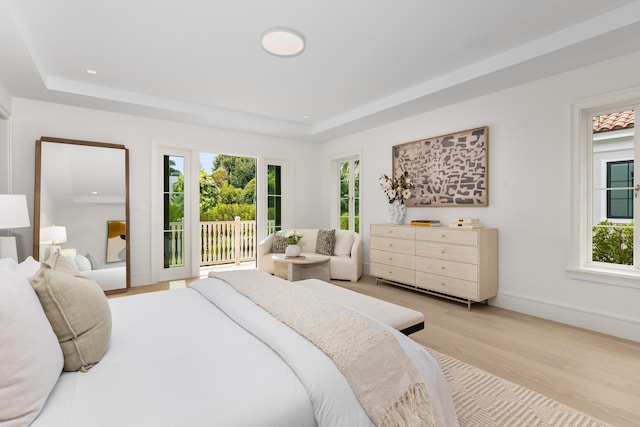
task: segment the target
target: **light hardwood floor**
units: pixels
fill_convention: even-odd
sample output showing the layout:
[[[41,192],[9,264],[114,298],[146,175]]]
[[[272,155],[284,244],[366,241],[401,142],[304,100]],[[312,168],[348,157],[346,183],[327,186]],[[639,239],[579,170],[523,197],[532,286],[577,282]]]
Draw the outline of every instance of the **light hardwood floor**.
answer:
[[[482,304],[475,304],[469,312],[466,305],[383,284],[376,285],[375,279],[365,275],[358,283],[332,281],[336,285],[421,311],[425,316],[425,329],[410,336],[418,343],[444,353],[513,382],[524,386],[617,426],[640,426],[640,343],[621,339]],[[124,295],[185,286],[195,279],[134,288]]]

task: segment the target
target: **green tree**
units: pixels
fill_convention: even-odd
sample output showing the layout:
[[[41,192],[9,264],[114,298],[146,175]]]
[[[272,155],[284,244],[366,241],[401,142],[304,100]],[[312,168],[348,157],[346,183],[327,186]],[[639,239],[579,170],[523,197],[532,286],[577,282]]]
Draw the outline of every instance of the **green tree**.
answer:
[[[256,179],[255,177],[249,181],[243,189],[241,199],[243,204],[249,204],[253,205],[256,200]]]
[[[256,176],[256,160],[253,158],[233,156],[223,155],[217,155],[213,163],[213,169],[223,168],[227,174],[229,183],[234,187],[242,189]]]
[[[220,189],[219,194],[219,203],[224,204],[238,204],[242,202],[242,189],[235,187],[228,182],[224,182]]]
[[[201,218],[203,212],[207,212],[214,208],[219,201],[219,196],[220,190],[214,179],[213,174],[208,174],[202,169],[200,169],[200,206]]]
[[[172,191],[170,195],[169,214],[169,222],[176,222],[181,221],[184,217],[184,175],[178,174],[177,180],[172,187]]]

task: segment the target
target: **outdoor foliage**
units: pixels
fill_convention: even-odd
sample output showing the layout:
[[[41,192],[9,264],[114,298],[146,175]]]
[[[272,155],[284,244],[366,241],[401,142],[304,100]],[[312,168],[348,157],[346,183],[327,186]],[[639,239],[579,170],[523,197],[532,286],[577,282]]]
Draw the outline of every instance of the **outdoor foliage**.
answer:
[[[236,215],[243,220],[255,220],[256,178],[255,180],[256,166],[256,159],[223,155],[217,155],[213,162],[213,172],[209,175],[204,169],[200,169],[200,221],[233,221]]]
[[[255,220],[255,204],[256,192],[255,159],[230,156],[218,155],[213,162],[213,172],[208,174],[202,166],[199,173],[200,207],[200,221],[233,221],[236,216],[240,216],[241,220]],[[170,164],[169,174],[176,177],[171,189],[169,212],[170,222],[180,222],[184,216],[184,175]]]
[[[592,245],[593,249],[592,256],[593,261],[625,265],[633,265],[633,251],[634,229],[633,223],[616,223],[606,220],[600,222],[598,225],[593,227],[593,238]]]

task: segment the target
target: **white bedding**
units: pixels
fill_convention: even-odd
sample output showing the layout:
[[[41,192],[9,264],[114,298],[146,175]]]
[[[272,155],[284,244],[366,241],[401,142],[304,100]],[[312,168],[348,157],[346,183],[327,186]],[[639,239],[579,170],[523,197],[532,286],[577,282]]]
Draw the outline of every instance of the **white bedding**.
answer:
[[[104,358],[87,373],[75,372],[62,374],[42,412],[32,425],[37,426],[271,426],[371,426],[370,422],[342,375],[328,357],[307,341],[221,281],[209,277],[187,289],[159,292],[110,300],[113,320],[112,342]],[[433,402],[440,410],[445,425],[456,426],[455,413],[445,380],[437,364],[424,350],[402,334],[395,332],[401,344],[418,364],[418,370],[425,378]],[[213,299],[214,305],[199,292]]]

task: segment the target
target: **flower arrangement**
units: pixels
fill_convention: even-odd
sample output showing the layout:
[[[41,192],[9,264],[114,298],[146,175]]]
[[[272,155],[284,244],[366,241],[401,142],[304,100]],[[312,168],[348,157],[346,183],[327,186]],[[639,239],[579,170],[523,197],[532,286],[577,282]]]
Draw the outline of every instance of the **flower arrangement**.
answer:
[[[298,234],[295,230],[289,230],[285,235],[285,237],[288,243],[292,245],[297,244],[303,236],[302,234]]]
[[[388,199],[390,204],[397,200],[402,204],[413,195],[411,190],[416,186],[406,170],[397,178],[392,179],[388,175],[384,174],[379,178],[380,185]]]

